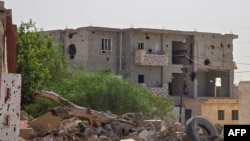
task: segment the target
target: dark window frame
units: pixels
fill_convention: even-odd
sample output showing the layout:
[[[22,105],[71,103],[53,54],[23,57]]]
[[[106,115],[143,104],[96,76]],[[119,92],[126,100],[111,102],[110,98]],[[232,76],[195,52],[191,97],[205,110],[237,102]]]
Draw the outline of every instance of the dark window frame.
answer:
[[[232,110],[232,120],[238,120],[239,118],[239,111],[237,110]]]
[[[145,78],[144,75],[138,75],[138,83],[144,83],[145,82]]]
[[[138,50],[144,50],[144,42],[140,42],[142,41],[138,42]]]
[[[225,114],[224,110],[218,110],[218,120],[225,120],[225,115],[223,114]]]
[[[102,38],[101,51],[112,51],[112,38]]]

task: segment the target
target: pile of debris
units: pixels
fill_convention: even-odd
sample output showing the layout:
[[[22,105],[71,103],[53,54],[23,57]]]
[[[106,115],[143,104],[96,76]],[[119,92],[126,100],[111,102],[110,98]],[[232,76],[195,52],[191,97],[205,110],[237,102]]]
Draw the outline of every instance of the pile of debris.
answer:
[[[35,119],[31,119],[23,118],[20,133],[21,138],[25,141],[46,141],[50,140],[57,141],[70,141],[68,140],[77,141],[120,141],[120,140],[124,141],[130,139],[130,141],[180,141],[188,137],[185,137],[185,130],[184,126],[177,122],[173,123],[167,123],[163,121],[157,120],[144,120],[142,113],[127,113],[120,116],[119,120],[113,121],[109,123],[102,126],[94,127],[96,126],[91,126],[87,120],[84,120],[77,117],[72,117],[65,119],[55,116],[50,112],[49,112]]]
[[[217,131],[211,123],[202,117],[197,117],[191,118],[186,127],[177,122],[167,122],[159,120],[145,120],[142,113],[126,113],[119,116],[115,115],[110,112],[101,112],[78,106],[66,100],[55,93],[48,91],[37,91],[34,95],[51,99],[62,105],[62,106],[54,108],[45,114],[35,119],[31,117],[23,111],[21,117],[20,140],[27,141],[76,141],[202,141],[204,136],[209,138],[204,138],[204,140],[219,141],[223,141],[223,138],[218,138],[219,136]],[[201,130],[202,136],[196,131],[198,126],[207,128],[205,130]],[[208,134],[204,131],[208,131],[213,134]]]

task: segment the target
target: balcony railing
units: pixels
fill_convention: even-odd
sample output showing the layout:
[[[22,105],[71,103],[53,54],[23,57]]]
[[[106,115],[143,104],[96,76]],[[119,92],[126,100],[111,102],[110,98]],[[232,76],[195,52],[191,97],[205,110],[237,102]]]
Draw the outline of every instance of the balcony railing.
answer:
[[[141,65],[156,66],[167,66],[168,64],[168,59],[167,55],[163,54],[164,55],[158,54],[149,54],[145,52],[147,51],[143,50],[137,50],[135,53],[135,64]]]
[[[168,86],[168,85],[164,83],[162,87],[151,87],[149,88],[152,93],[160,96],[164,96],[164,97],[169,95]]]

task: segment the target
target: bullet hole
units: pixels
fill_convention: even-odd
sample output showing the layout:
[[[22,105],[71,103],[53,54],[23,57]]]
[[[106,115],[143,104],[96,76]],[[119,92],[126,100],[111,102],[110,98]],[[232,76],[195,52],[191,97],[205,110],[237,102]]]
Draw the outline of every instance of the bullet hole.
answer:
[[[109,57],[107,57],[106,60],[109,61]]]
[[[165,46],[168,47],[168,44]]]
[[[85,40],[80,40],[83,42]]]
[[[76,52],[76,48],[74,44],[70,44],[68,50],[68,54],[69,52],[70,59],[74,59]]]
[[[223,56],[224,57],[225,57],[224,53]]]
[[[151,53],[152,53],[152,49],[148,49],[148,52]]]
[[[213,52],[210,53],[213,54]]]
[[[187,68],[181,68],[182,72],[186,72],[185,73],[187,72]]]
[[[212,35],[212,38],[215,38],[215,35]]]
[[[228,44],[227,47],[230,48],[230,44]]]
[[[204,37],[204,34],[201,34],[202,37]]]
[[[68,37],[71,39],[71,37],[72,39],[75,33],[76,35],[76,32],[72,32],[74,33],[69,33]]]
[[[12,80],[12,86],[16,85],[15,84],[15,80]]]
[[[151,38],[147,35],[146,34],[146,39],[149,40]]]
[[[223,48],[224,45],[223,44],[222,42],[220,46]]]
[[[92,34],[95,34],[95,31],[93,31]]]
[[[214,49],[214,45],[211,45],[211,48]]]
[[[210,63],[209,59],[205,59],[207,60],[204,60],[204,65],[209,65]]]
[[[195,72],[191,72],[190,75],[191,82],[192,80],[193,82],[196,77],[196,73]]]

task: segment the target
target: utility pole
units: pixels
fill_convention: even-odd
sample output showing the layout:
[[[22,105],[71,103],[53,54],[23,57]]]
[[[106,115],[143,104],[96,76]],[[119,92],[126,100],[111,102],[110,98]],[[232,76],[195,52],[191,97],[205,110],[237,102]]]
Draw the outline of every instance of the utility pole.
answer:
[[[181,93],[180,100],[180,104],[179,119],[180,124],[181,122],[182,116],[182,112],[183,100],[183,96],[185,93],[185,83],[186,69],[186,62],[187,54],[185,51],[184,55],[183,66],[183,92]]]

